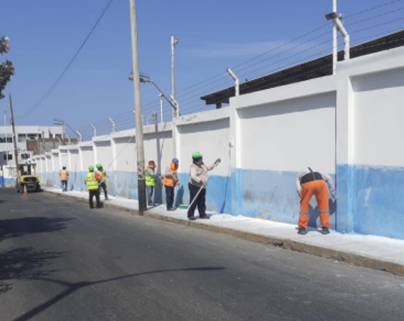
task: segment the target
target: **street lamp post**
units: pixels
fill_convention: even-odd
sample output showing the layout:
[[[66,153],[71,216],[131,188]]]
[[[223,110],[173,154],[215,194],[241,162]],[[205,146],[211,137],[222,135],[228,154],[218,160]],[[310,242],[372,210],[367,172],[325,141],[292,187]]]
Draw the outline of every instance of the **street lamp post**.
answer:
[[[142,112],[141,99],[140,75],[138,45],[138,40],[136,14],[136,7],[135,0],[130,0],[130,11],[131,29],[132,51],[133,74],[133,78],[135,102],[136,141],[137,147],[137,161],[138,183],[139,214],[142,215],[147,208],[146,205],[146,196],[145,173],[144,147],[143,136]]]

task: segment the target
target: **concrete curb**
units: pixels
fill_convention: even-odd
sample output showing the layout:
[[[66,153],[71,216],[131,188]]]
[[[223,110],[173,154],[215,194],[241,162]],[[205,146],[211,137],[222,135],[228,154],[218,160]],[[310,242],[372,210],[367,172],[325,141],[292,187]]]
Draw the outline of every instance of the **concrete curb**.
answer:
[[[357,254],[317,246],[290,240],[267,236],[246,232],[238,231],[233,229],[203,224],[195,221],[190,221],[186,219],[179,219],[151,212],[147,212],[143,215],[147,217],[203,230],[227,235],[246,240],[279,247],[290,250],[314,255],[329,259],[346,262],[354,265],[387,272],[404,276],[404,266],[393,262],[384,261],[379,259],[367,257]],[[127,212],[133,215],[139,215],[139,211],[112,204],[104,203],[104,208],[109,208]],[[57,192],[44,191],[49,194],[70,199],[74,199],[87,204],[87,200]]]

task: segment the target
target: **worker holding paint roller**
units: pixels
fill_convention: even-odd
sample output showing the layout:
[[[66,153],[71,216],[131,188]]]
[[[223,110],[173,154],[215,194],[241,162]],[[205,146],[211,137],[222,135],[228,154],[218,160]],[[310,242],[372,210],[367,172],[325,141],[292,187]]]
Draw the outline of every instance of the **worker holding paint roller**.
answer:
[[[209,219],[209,216],[206,215],[206,190],[208,179],[207,173],[215,168],[219,164],[221,160],[217,159],[213,165],[208,166],[203,163],[203,155],[199,152],[193,152],[192,157],[193,163],[191,164],[190,171],[190,179],[189,183],[190,197],[190,206],[188,210],[188,220],[195,220],[194,212],[197,206],[198,208],[199,215],[201,219]]]

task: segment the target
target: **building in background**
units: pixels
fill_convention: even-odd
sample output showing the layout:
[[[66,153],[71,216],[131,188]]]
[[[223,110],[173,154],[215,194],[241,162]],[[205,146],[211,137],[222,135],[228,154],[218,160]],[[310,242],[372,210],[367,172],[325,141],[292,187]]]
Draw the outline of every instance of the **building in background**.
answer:
[[[77,143],[77,140],[66,139],[66,137],[63,126],[16,126],[17,145],[19,160],[23,162],[29,160],[32,156],[49,151],[54,148],[58,148],[59,145],[73,144]],[[0,165],[15,166],[14,153],[13,135],[11,126],[0,126]]]

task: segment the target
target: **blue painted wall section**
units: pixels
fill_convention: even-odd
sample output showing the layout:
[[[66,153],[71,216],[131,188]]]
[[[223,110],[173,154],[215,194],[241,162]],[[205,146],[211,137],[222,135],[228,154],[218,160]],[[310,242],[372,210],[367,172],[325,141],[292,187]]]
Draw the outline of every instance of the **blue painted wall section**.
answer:
[[[300,204],[300,199],[296,190],[296,180],[297,172],[284,172],[257,170],[246,170],[238,169],[232,176],[235,182],[237,192],[233,196],[233,210],[232,214],[254,217],[276,221],[297,224],[299,216]],[[316,227],[320,227],[317,204],[313,196],[310,206],[310,213],[309,226]],[[330,210],[331,214],[330,218],[331,228],[335,229],[335,205],[330,204]]]
[[[363,234],[370,234],[390,237],[395,238],[404,239],[404,216],[403,212],[404,208],[404,168],[392,167],[381,167],[355,166],[353,169],[353,177],[355,192],[351,194],[353,206],[353,217],[354,231]]]
[[[340,231],[385,236],[404,240],[404,221],[403,217],[404,201],[404,168],[337,165],[337,191],[338,203],[337,214],[335,214],[335,205],[330,204],[331,216],[331,227]],[[233,170],[230,177],[216,176],[212,175],[209,180],[207,191],[207,209],[219,213],[226,213],[234,215],[241,215],[288,223],[297,224],[300,201],[296,191],[295,184],[296,172],[253,170],[246,170],[238,169]],[[111,195],[134,199],[138,199],[137,173],[131,172],[118,171],[111,172],[108,182],[108,190]],[[180,204],[189,204],[188,173],[180,173],[179,177],[181,185],[176,191],[176,207]],[[86,190],[84,179],[87,172],[70,172],[69,186],[75,190]],[[311,203],[309,226],[320,227],[316,203],[314,196]],[[42,179],[56,187],[60,188],[59,172],[41,175]],[[160,180],[156,186],[156,199],[158,203],[165,203],[165,192]],[[5,184],[11,184],[11,180],[5,179]]]
[[[214,176],[210,176],[207,188],[206,201],[207,211],[213,211],[219,213],[232,213],[232,200],[231,196],[232,182],[231,183],[232,177]],[[190,200],[189,190],[188,186],[189,178],[189,173],[179,173],[179,178],[181,186],[178,188],[176,188],[176,196],[175,205],[178,206],[181,204],[189,204]]]

